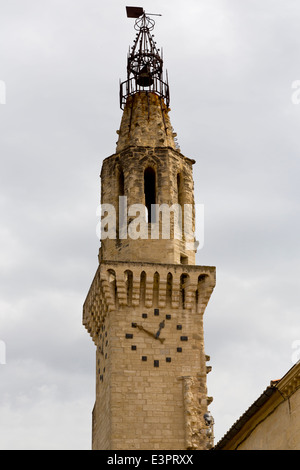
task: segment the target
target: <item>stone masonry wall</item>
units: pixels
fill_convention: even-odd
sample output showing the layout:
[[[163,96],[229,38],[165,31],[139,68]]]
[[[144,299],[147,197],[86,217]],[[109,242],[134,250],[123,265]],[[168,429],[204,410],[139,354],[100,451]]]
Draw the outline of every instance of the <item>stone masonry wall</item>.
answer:
[[[121,170],[124,176],[124,194],[127,198],[128,207],[134,204],[145,204],[144,183],[144,170],[150,166],[156,171],[156,181],[157,205],[165,204],[169,207],[178,203],[179,199],[177,184],[177,174],[182,180],[182,188],[181,199],[183,211],[185,204],[189,204],[193,208],[190,226],[194,232],[195,226],[194,197],[194,188],[192,168],[193,160],[188,159],[178,152],[169,148],[158,148],[140,147],[136,148],[129,148],[104,160],[101,175],[101,204],[113,204],[118,216],[119,197],[120,193],[118,183]],[[157,240],[132,240],[108,239],[101,242],[100,259],[108,260],[143,261],[173,263],[180,263],[180,256],[186,256],[189,264],[195,264],[195,251],[191,251],[186,245],[184,239],[180,240],[174,239],[174,226],[171,225],[170,241],[161,238]]]
[[[215,268],[192,266],[156,265],[148,263],[101,263],[84,306],[84,323],[97,346],[97,381],[96,402],[93,421],[93,449],[204,449],[210,447],[210,441],[206,437],[206,428],[203,417],[209,402],[206,389],[207,359],[204,349],[203,326],[203,314],[215,284]],[[164,322],[160,337],[163,342],[150,335],[158,330],[160,323]]]

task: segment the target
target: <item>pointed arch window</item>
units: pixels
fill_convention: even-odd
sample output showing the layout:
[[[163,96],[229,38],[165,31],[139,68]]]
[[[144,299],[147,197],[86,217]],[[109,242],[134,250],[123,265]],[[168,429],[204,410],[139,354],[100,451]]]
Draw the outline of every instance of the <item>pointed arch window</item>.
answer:
[[[159,291],[160,277],[158,272],[155,272],[153,280],[153,304],[156,308],[158,306],[159,300]]]
[[[203,296],[205,292],[206,283],[208,279],[208,276],[204,274],[202,274],[198,276],[198,281],[196,293],[196,304],[200,304],[203,298]]]
[[[189,283],[189,275],[187,274],[182,274],[180,278],[180,289],[181,305],[184,310],[186,307],[186,297],[187,287]]]
[[[111,269],[110,268],[107,272],[108,274],[108,280],[110,288],[110,291],[113,299],[116,300],[117,298],[117,290],[116,275],[115,271]]]
[[[166,304],[169,308],[172,304],[172,299],[173,281],[173,277],[171,273],[168,273],[167,277],[166,292]]]
[[[181,212],[182,216],[180,220],[178,220],[178,225],[180,229],[181,231],[182,229],[182,234],[184,237],[184,228],[183,224],[184,216],[184,192],[183,177],[181,173],[177,173],[177,203],[181,208]],[[186,263],[181,261],[183,265],[184,264],[188,264]]]
[[[126,270],[124,274],[124,278],[126,287],[127,301],[128,306],[131,306],[132,301],[133,285],[133,275],[132,271],[128,270]]]
[[[181,206],[183,207],[184,203],[184,195],[183,182],[183,178],[181,173],[178,173],[177,176],[177,203]]]
[[[118,195],[120,196],[124,196],[125,194],[125,188],[124,177],[124,173],[122,169],[120,169],[118,173]]]
[[[151,210],[151,206],[152,204],[156,204],[156,174],[155,170],[151,167],[149,167],[145,169],[144,176],[144,191],[145,197],[146,215],[146,219],[148,223],[155,222],[155,212]]]
[[[145,302],[146,286],[146,272],[144,271],[143,270],[140,276],[140,305],[143,306],[144,306]]]

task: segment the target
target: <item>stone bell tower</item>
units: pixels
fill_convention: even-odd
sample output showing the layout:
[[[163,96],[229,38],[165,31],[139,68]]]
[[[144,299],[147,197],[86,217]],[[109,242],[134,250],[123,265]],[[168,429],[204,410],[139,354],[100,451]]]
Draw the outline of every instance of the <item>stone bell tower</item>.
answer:
[[[151,33],[155,23],[141,8],[127,7],[127,16],[135,18],[136,39],[128,57],[127,80],[120,85],[120,104],[123,114],[119,131],[116,153],[104,160],[101,173],[101,192],[102,226],[98,268],[84,304],[83,323],[96,345],[96,400],[93,412],[92,447],[96,450],[198,450],[211,448],[213,444],[213,431],[208,409],[211,399],[207,395],[206,377],[210,369],[204,347],[203,315],[215,285],[215,267],[195,266],[196,241],[194,237],[195,221],[194,187],[192,169],[194,162],[180,152],[169,118],[169,84],[163,78],[163,60]]]

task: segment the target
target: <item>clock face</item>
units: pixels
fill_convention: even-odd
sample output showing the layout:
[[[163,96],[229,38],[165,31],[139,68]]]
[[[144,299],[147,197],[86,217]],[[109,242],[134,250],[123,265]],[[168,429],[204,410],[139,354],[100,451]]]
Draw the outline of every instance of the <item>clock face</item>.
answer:
[[[139,321],[132,322],[125,334],[125,338],[129,341],[130,345],[132,351],[138,351],[139,347],[141,350],[140,341],[136,343],[134,338],[144,336],[145,340],[145,343],[149,344],[149,341],[161,350],[160,356],[156,358],[152,356],[141,355],[141,361],[146,362],[149,360],[153,360],[153,366],[157,368],[160,366],[160,361],[163,356],[166,363],[171,363],[175,355],[184,351],[183,343],[188,341],[188,336],[184,336],[183,331],[183,325],[177,322],[173,319],[171,314],[162,314],[158,308],[149,313],[141,313]],[[169,345],[167,337],[170,337],[170,333],[177,338],[176,347]]]

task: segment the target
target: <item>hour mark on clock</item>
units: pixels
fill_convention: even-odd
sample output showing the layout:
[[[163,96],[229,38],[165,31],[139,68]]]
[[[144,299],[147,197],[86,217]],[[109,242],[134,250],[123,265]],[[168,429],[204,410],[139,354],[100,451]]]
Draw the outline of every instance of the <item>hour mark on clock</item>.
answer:
[[[143,313],[142,316],[142,318],[147,318],[148,317],[147,313]]]
[[[182,348],[180,347],[179,347],[176,349],[178,350],[176,351],[181,353],[182,352]]]
[[[180,324],[177,325],[177,330],[182,330],[182,325]]]
[[[132,339],[133,338],[133,334],[128,334],[128,333],[125,335],[126,339]]]
[[[159,316],[159,309],[154,309],[154,314],[155,316]]]
[[[136,345],[132,345],[131,348],[131,350],[137,350],[137,346]]]
[[[171,315],[169,314],[167,314],[166,317],[167,320],[170,320],[171,319]]]
[[[147,361],[147,356],[142,356],[142,361],[145,362]]]
[[[182,336],[180,337],[181,341],[188,341],[188,337],[186,336]]]
[[[159,360],[154,360],[154,367],[159,367]]]
[[[169,363],[171,362],[171,357],[166,357],[166,362]]]

